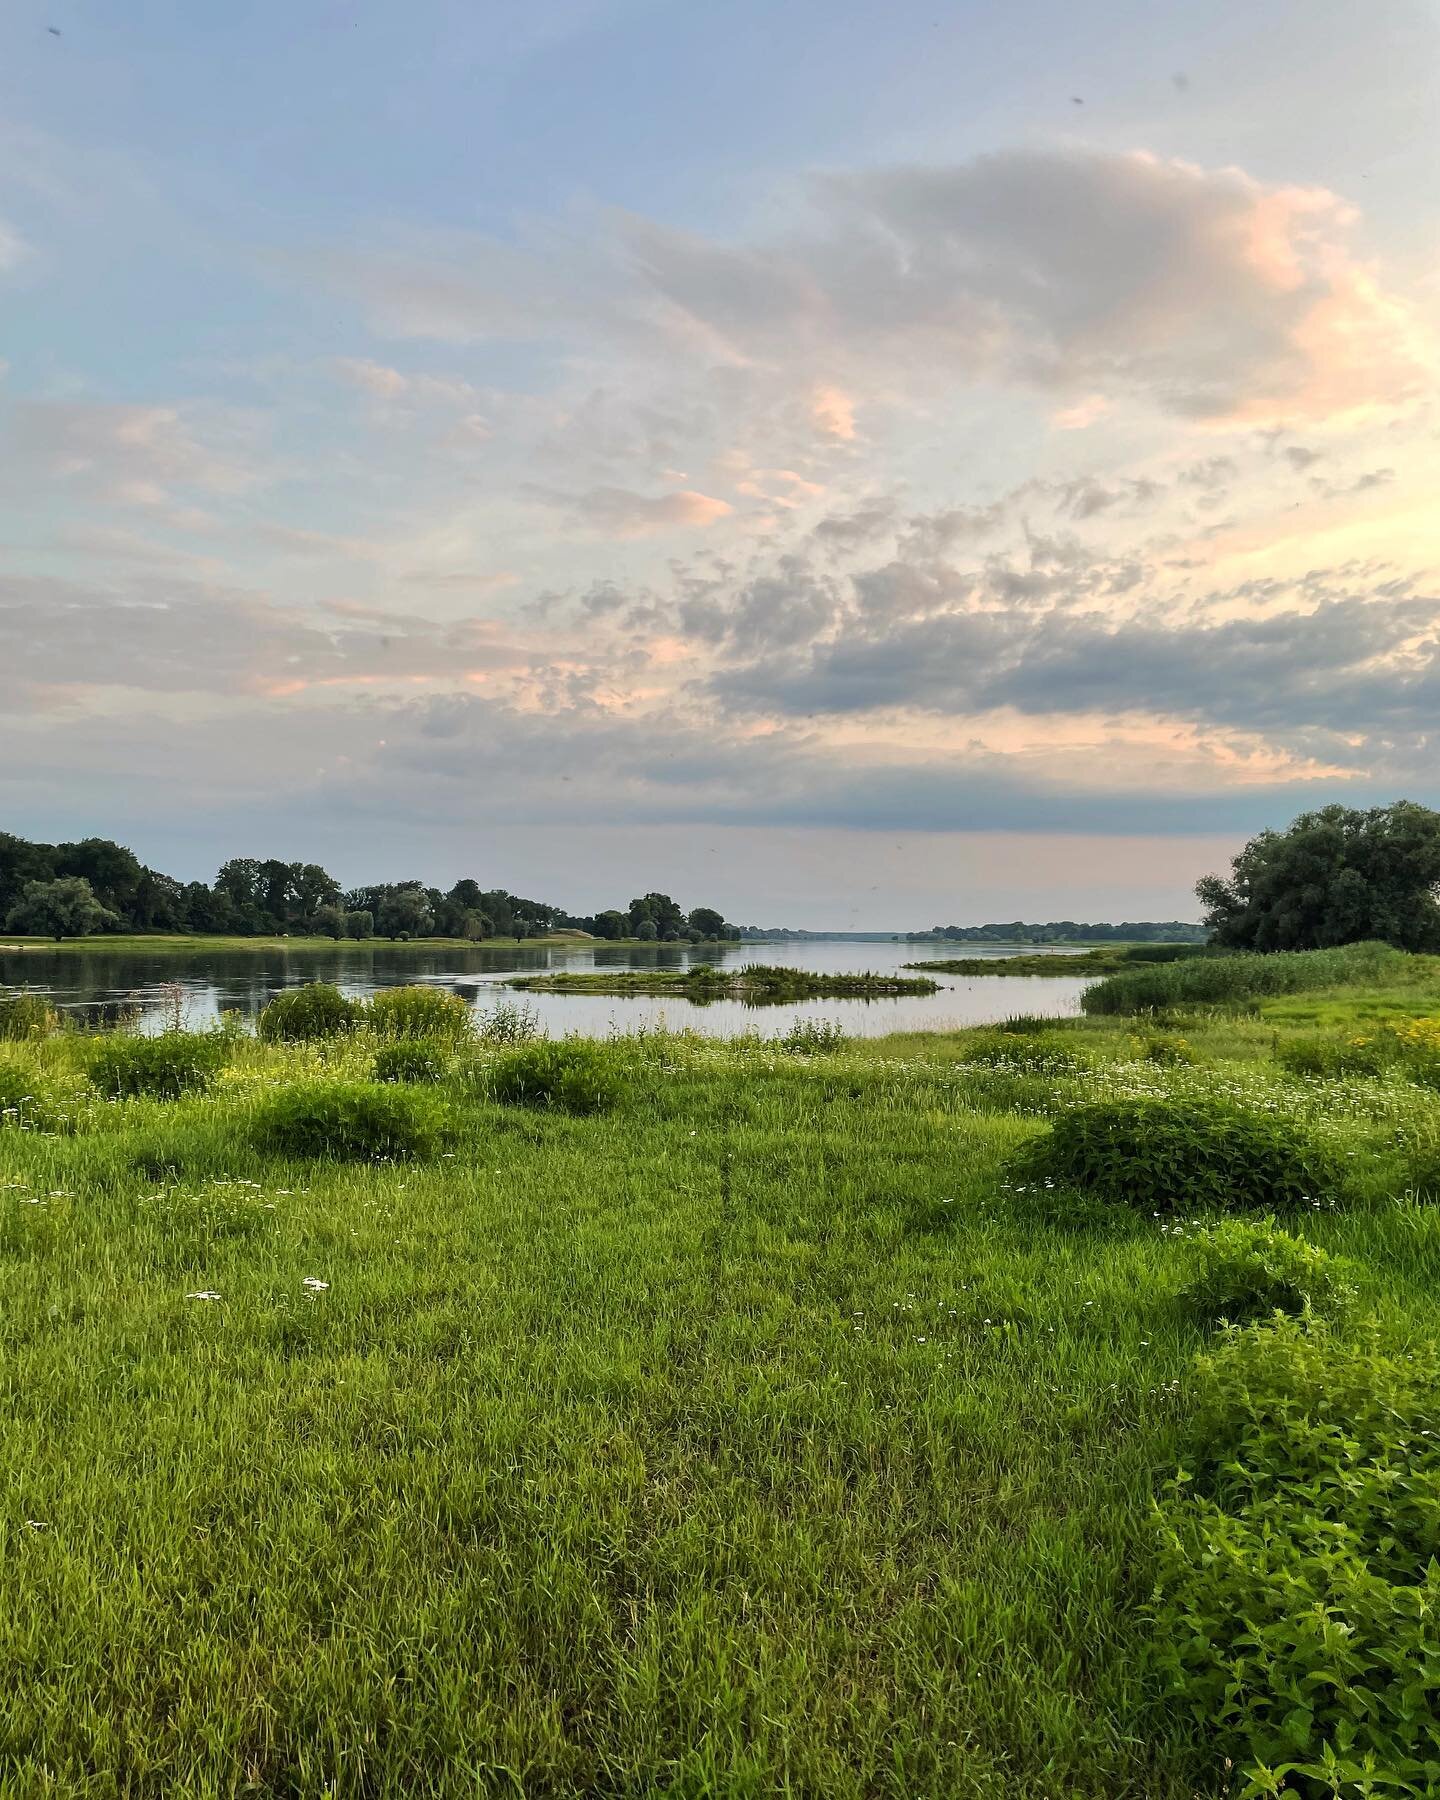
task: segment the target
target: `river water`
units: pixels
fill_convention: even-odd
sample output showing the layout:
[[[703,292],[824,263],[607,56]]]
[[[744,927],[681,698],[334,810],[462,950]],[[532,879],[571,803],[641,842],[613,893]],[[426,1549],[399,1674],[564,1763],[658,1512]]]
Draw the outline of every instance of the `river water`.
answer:
[[[721,946],[569,944],[521,949],[357,945],[287,949],[107,951],[85,949],[0,951],[0,992],[24,988],[49,994],[59,1006],[95,1023],[137,1007],[140,1030],[160,1030],[177,1009],[188,1028],[202,1028],[230,1010],[252,1019],[278,991],[322,979],[358,998],[390,984],[431,983],[462,994],[481,1016],[503,1001],[528,1007],[548,1035],[603,1035],[662,1024],[723,1037],[756,1030],[767,1036],[781,1034],[800,1018],[832,1018],[853,1036],[946,1028],[1000,1021],[1020,1012],[1058,1017],[1075,1015],[1087,980],[1070,977],[935,976],[941,990],[933,996],[809,1001],[756,1008],[731,999],[701,1005],[679,997],[525,993],[506,988],[506,976],[544,970],[679,969],[701,960],[728,968],[756,961],[818,971],[895,973],[907,963],[953,956],[1004,957],[1018,953],[1015,947],[815,940]]]

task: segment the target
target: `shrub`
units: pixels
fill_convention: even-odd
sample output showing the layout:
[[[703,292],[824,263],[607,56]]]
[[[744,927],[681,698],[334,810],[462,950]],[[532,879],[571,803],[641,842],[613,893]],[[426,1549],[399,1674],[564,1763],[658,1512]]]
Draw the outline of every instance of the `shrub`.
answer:
[[[487,1041],[500,1044],[520,1044],[534,1041],[539,1033],[539,1017],[530,1005],[501,1001],[480,1017],[478,1025],[479,1035]]]
[[[293,1157],[372,1161],[426,1156],[438,1148],[444,1116],[436,1096],[399,1085],[351,1081],[301,1083],[275,1090],[258,1107],[253,1128],[254,1139],[262,1148]]]
[[[1004,1026],[970,1030],[963,1039],[964,1062],[982,1064],[1024,1074],[1063,1075],[1089,1066],[1088,1059],[1053,1029],[1053,1020],[1048,1030],[1029,1029],[1030,1021],[1012,1020]]]
[[[1377,1075],[1396,1060],[1397,1052],[1394,1037],[1382,1031],[1374,1035],[1318,1035],[1296,1038],[1276,1044],[1275,1061],[1290,1074],[1336,1080],[1359,1075]]]
[[[1142,1060],[1164,1067],[1193,1066],[1198,1060],[1194,1051],[1183,1037],[1152,1033],[1140,1040],[1140,1056]]]
[[[1272,1115],[1248,1112],[1222,1102],[1177,1097],[1158,1100],[1114,1100],[1075,1107],[1057,1116],[1049,1137],[1040,1139],[1023,1161],[1027,1170],[1079,1184],[1144,1209],[1291,1210],[1334,1190],[1338,1177],[1332,1159],[1293,1122]]]
[[[0,998],[0,1040],[17,1041],[48,1037],[60,1028],[61,1018],[55,1006],[43,995],[23,992]]]
[[[794,1021],[788,1030],[776,1040],[781,1050],[788,1054],[818,1055],[834,1053],[842,1049],[847,1041],[847,1034],[838,1022],[824,1018],[802,1018]]]
[[[1183,1293],[1202,1320],[1243,1324],[1270,1318],[1277,1312],[1296,1317],[1342,1312],[1354,1297],[1351,1264],[1279,1228],[1273,1219],[1255,1222],[1231,1218],[1196,1234],[1188,1240],[1194,1271]]]
[[[341,1034],[353,1025],[361,1009],[358,1004],[345,996],[332,984],[315,982],[280,992],[260,1012],[257,1028],[259,1037],[266,1042],[311,1042]]]
[[[1440,1502],[1440,1357],[1434,1344],[1391,1352],[1372,1326],[1353,1344],[1294,1319],[1228,1331],[1213,1354],[1199,1359],[1196,1429],[1188,1467],[1171,1483],[1161,1508],[1158,1577],[1151,1608],[1159,1670],[1217,1750],[1242,1766],[1245,1797],[1291,1791],[1311,1795],[1440,1792],[1440,1716],[1433,1697],[1440,1646],[1440,1566],[1434,1561]]]
[[[143,1096],[173,1100],[185,1093],[208,1091],[225,1059],[226,1045],[218,1036],[168,1031],[152,1037],[114,1035],[99,1039],[88,1057],[88,1074],[95,1087],[111,1098]]]
[[[377,1036],[392,1040],[421,1039],[457,1041],[470,1035],[470,1008],[460,995],[432,986],[410,985],[381,990],[373,995],[364,1011],[365,1022]]]
[[[578,1114],[596,1113],[614,1107],[621,1096],[621,1084],[612,1058],[599,1046],[578,1038],[559,1042],[541,1041],[510,1052],[493,1064],[489,1074],[489,1092],[502,1103],[557,1109]]]
[[[417,1039],[401,1039],[381,1046],[375,1055],[373,1068],[374,1080],[384,1082],[432,1083],[443,1079],[448,1069],[449,1053],[445,1044]]]

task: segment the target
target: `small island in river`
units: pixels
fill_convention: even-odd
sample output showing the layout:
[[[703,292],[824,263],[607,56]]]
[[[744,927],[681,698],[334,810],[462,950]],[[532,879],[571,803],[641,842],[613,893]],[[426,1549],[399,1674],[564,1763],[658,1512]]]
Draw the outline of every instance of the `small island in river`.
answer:
[[[935,979],[866,972],[818,972],[752,963],[728,971],[708,962],[682,970],[551,972],[509,978],[506,986],[529,991],[619,996],[664,995],[701,1003],[732,998],[754,1006],[817,999],[868,999],[931,995],[939,991]]]

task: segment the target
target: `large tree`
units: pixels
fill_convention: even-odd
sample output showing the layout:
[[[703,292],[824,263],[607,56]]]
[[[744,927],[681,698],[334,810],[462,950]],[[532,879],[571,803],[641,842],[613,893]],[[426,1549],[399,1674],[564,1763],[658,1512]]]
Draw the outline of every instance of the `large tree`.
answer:
[[[48,881],[30,881],[6,918],[7,929],[15,932],[51,936],[58,942],[67,937],[84,936],[121,922],[117,914],[101,905],[87,880],[83,877],[71,876]]]
[[[1440,949],[1440,813],[1405,801],[1363,812],[1337,805],[1301,815],[1284,832],[1266,831],[1250,841],[1233,860],[1230,878],[1208,875],[1196,885],[1213,941],[1225,948],[1270,951],[1313,949],[1375,938],[1415,952]]]

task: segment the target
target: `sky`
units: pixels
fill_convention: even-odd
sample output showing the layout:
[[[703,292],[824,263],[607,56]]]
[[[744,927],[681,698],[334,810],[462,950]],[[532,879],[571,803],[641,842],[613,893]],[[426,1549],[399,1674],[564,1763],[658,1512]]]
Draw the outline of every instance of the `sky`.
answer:
[[[207,879],[232,854],[320,860],[342,881],[474,878],[588,913],[656,887],[746,922],[880,930],[1010,918],[1195,918],[1193,884],[1257,830],[1324,803],[1440,802],[1440,405],[1440,13],[1426,0],[985,1],[695,0],[262,0],[227,8],[160,0],[13,0],[0,23],[0,828],[47,840],[106,834],[181,879]]]

